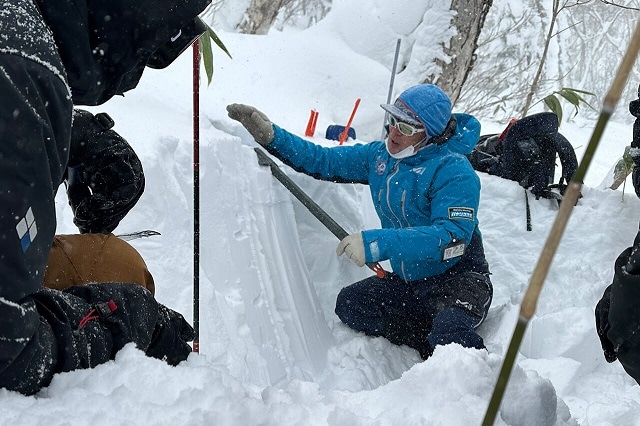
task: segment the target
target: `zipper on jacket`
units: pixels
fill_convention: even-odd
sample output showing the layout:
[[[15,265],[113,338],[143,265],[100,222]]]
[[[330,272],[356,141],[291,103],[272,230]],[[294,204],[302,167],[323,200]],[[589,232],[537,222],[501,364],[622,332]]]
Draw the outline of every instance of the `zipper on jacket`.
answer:
[[[385,219],[391,223],[393,222],[389,216],[384,210],[382,204],[383,195],[384,191],[384,187],[379,190],[378,196],[378,200],[377,200],[380,211],[384,216]]]
[[[407,190],[403,190],[402,196],[401,199],[401,209],[402,215],[406,223],[406,226],[409,227],[411,226],[407,217],[405,208],[406,204],[406,200]]]
[[[387,206],[389,210],[398,224],[400,228],[403,228],[401,220],[398,218],[393,209],[390,202],[390,189],[391,179],[398,173],[399,169],[399,165],[400,161],[397,161],[395,164],[393,169],[390,175],[388,176],[386,184],[387,194],[386,198]]]

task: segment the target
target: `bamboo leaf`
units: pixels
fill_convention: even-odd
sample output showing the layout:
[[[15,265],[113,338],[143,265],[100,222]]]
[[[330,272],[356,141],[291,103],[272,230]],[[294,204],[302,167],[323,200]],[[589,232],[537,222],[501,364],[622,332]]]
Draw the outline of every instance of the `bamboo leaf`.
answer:
[[[566,88],[566,87],[561,89],[561,92],[566,93],[571,95],[568,96],[573,96],[577,97],[578,101],[583,103],[590,107],[591,109],[595,110],[592,105],[591,105],[581,96],[577,93],[581,93],[592,96],[596,95],[591,92],[573,88]]]
[[[210,27],[208,27],[208,33],[210,37],[214,42],[221,50],[227,54],[230,59],[233,59],[230,53],[224,44],[217,35],[214,30]]]
[[[207,29],[199,38],[198,41],[199,49],[206,73],[208,82],[209,85],[212,80],[214,67],[213,66],[213,54],[211,40],[224,52],[231,58],[232,57],[228,50],[212,28],[208,24],[204,23]]]
[[[591,92],[579,89],[573,88],[566,88],[564,89],[570,90],[574,92],[586,94],[591,96],[595,96],[595,94]]]
[[[632,169],[634,165],[634,160],[630,153],[631,147],[630,145],[626,147],[625,148],[623,156],[623,159],[628,170]]]
[[[630,146],[625,147],[623,156],[618,160],[614,166],[613,175],[613,184],[609,187],[612,189],[616,189],[626,180],[627,176],[633,172],[634,163],[633,159],[630,154]]]
[[[578,109],[580,102],[582,98],[576,93],[572,91],[565,88],[564,88],[557,92],[557,93],[564,98]]]
[[[543,101],[548,108],[554,113],[558,116],[558,122],[561,123],[562,121],[563,114],[562,109],[560,102],[554,94],[553,94],[546,96],[543,100]]]
[[[579,108],[581,97],[576,93],[569,90],[567,90],[563,88],[558,93],[558,94],[571,103],[574,107],[574,112],[573,117],[577,116],[578,112],[579,112]]]
[[[207,77],[208,85],[211,83],[213,75],[213,54],[209,37],[208,33],[208,29],[199,39],[198,43],[201,57],[203,62]]]

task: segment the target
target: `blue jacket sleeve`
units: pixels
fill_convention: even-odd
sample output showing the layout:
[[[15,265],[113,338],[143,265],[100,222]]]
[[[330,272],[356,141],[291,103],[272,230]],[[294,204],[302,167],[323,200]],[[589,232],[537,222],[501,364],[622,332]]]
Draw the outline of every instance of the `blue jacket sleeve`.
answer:
[[[344,183],[360,183],[367,184],[371,161],[369,157],[374,155],[376,143],[368,144],[360,144],[344,146],[338,146],[331,148],[315,144],[290,133],[274,124],[274,140],[266,146],[267,150],[295,170],[306,174],[318,179]]]

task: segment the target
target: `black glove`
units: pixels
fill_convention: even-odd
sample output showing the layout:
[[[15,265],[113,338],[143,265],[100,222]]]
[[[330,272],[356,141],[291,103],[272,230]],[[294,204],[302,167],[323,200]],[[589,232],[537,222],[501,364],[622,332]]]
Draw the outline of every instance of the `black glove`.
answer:
[[[596,306],[595,313],[596,325],[596,329],[606,361],[610,363],[614,362],[617,358],[615,351],[614,344],[608,339],[607,334],[610,329],[609,318],[608,319],[609,314],[611,290],[611,285],[606,288],[602,297]]]
[[[68,200],[74,214],[74,222],[82,233],[107,233],[112,232],[138,200],[144,191],[145,181],[141,162],[127,141],[111,129],[113,122],[109,116],[103,113],[95,115],[83,110],[74,110],[74,119],[66,180]]]
[[[187,358],[192,351],[191,347],[187,342],[193,341],[195,337],[195,331],[187,322],[181,314],[170,309],[163,305],[159,305],[158,314],[158,320],[152,335],[151,343],[146,351],[146,355],[156,358],[164,360],[171,365],[176,365]]]
[[[138,285],[126,284],[107,283],[70,287],[64,291],[70,293],[83,299],[96,308],[98,316],[97,320],[109,329],[113,343],[111,358],[127,343],[132,342],[149,356],[164,360],[171,365],[176,365],[187,358],[192,349],[187,342],[194,340],[195,335],[193,329],[180,314],[157,302],[149,291]],[[114,301],[115,310],[110,312],[107,304],[110,300]]]

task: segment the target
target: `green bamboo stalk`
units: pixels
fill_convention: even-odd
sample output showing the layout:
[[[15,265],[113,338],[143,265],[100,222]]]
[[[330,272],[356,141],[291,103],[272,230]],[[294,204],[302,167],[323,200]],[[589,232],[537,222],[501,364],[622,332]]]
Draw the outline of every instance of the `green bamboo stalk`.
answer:
[[[560,242],[567,223],[580,194],[584,178],[599,144],[606,126],[621,96],[622,91],[626,84],[631,69],[635,63],[640,47],[640,20],[639,20],[622,61],[604,101],[599,117],[582,160],[569,185],[564,198],[534,270],[528,287],[521,304],[520,314],[506,354],[483,422],[483,426],[489,426],[493,425],[499,410],[504,393],[527,326],[536,309],[538,299],[554,255]]]

